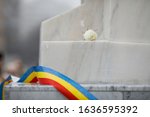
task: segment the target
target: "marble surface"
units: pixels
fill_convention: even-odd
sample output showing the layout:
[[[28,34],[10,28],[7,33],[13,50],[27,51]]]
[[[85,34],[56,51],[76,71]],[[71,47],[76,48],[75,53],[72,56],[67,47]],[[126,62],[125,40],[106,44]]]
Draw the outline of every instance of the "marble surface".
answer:
[[[95,30],[98,34],[99,40],[105,40],[105,39],[113,41],[130,42],[149,43],[150,41],[150,22],[149,24],[150,16],[150,1],[148,0],[95,0],[84,0],[83,4],[81,6],[61,15],[47,20],[42,23],[41,36],[41,40],[48,41],[79,41],[83,40],[83,34],[87,29],[91,29]]]
[[[100,36],[103,30],[103,18],[104,0],[94,0],[94,2],[90,0],[87,0],[89,1],[76,8],[68,12],[47,20],[42,23],[41,32],[41,41],[71,41],[69,40],[75,41],[79,41],[83,40],[83,36],[84,32],[88,29],[92,29],[96,31],[100,39]]]
[[[110,39],[115,41],[132,42],[146,43],[150,43],[150,22],[149,24],[150,18],[150,0],[111,0],[111,15],[110,20],[111,28],[110,35]]]
[[[41,48],[42,49],[40,61],[40,65],[47,66],[57,70],[64,74],[81,83],[94,83],[101,82],[106,83],[104,82],[111,83],[116,83],[139,84],[150,84],[150,61],[149,63],[150,57],[150,44],[129,43],[115,42],[106,41],[88,42],[54,42],[47,42],[47,41],[42,43]]]
[[[145,99],[150,99],[150,85],[132,85],[108,84],[82,84],[83,88],[84,87],[93,94],[99,99],[104,100],[119,100],[126,99],[124,100],[138,99],[136,100]],[[67,99],[54,88],[51,86],[46,85],[30,84],[20,84],[12,83],[5,87],[5,95],[6,99],[11,100],[50,100],[64,100]]]
[[[65,74],[66,75],[70,76],[71,78],[79,82],[91,82],[100,80],[100,76],[99,78],[96,78],[96,74],[100,75],[101,73],[101,63],[104,51],[103,50],[105,47],[105,42],[103,43],[98,43],[92,42],[94,43],[86,42],[75,42],[77,43],[71,42],[66,42],[60,43],[62,42],[58,42],[48,43],[46,42],[42,44],[42,48],[43,52],[42,51],[41,56],[40,61],[41,59],[40,65],[47,66],[57,70],[58,71]]]

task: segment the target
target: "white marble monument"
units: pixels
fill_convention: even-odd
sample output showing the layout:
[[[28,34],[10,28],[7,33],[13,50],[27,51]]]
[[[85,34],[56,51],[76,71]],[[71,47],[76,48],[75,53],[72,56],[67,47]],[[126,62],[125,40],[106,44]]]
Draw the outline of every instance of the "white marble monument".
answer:
[[[57,70],[67,75],[73,79],[81,83],[107,83],[130,84],[150,84],[150,19],[150,0],[84,0],[83,4],[77,8],[55,17],[42,22],[41,34],[40,57],[40,65],[47,66]],[[98,33],[98,39],[95,41],[85,41],[83,38],[83,34],[87,29],[91,29]]]

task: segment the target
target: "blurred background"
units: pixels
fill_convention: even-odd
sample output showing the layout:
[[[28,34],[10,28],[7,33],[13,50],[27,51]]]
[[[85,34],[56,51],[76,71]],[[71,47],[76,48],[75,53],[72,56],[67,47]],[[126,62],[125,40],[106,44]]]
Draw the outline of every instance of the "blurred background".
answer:
[[[34,65],[38,65],[39,55],[39,48],[40,30],[40,26],[41,22],[52,17],[67,11],[76,7],[80,5],[80,0],[0,0],[0,53],[5,53],[5,65],[8,71],[11,71],[16,66],[20,69],[22,69],[19,67],[25,67],[27,68]]]

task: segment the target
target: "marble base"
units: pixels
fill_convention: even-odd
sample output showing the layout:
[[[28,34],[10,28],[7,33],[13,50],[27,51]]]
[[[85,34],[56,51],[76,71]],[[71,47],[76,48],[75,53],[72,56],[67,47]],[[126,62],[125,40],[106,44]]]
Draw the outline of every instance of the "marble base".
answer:
[[[50,67],[70,77],[76,81],[80,83],[102,83],[133,84],[150,84],[150,61],[149,63],[150,57],[150,44],[134,43],[130,43],[114,42],[106,41],[86,42],[82,41],[78,42],[52,42],[44,41],[41,46],[41,50],[40,65]]]
[[[150,100],[150,85],[128,85],[110,84],[83,84],[82,86],[84,87],[93,94],[100,100]],[[9,85],[5,87],[5,94],[6,100],[66,100],[66,98],[55,89],[51,86],[34,84],[20,84],[12,83],[14,84],[9,84]]]

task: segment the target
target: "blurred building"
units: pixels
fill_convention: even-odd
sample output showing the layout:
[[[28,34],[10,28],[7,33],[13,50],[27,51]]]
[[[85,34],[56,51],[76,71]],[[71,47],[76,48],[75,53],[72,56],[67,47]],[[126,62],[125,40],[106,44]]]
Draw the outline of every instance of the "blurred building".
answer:
[[[4,41],[5,40],[4,33],[4,20],[3,7],[3,0],[0,0],[0,51],[4,51],[5,44]]]
[[[0,0],[0,49],[4,49],[4,40],[6,44],[5,48],[8,56],[8,57],[13,55],[21,57],[25,64],[30,65],[36,65],[38,64],[39,52],[39,48],[40,28],[40,23],[44,20],[64,12],[73,8],[79,5],[80,5],[80,0]]]

